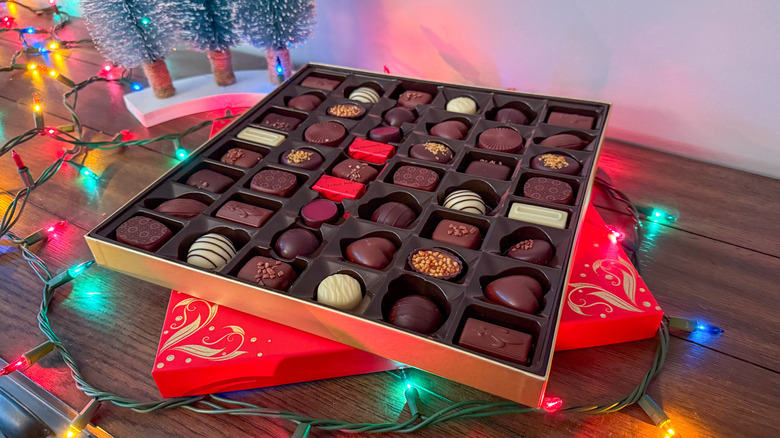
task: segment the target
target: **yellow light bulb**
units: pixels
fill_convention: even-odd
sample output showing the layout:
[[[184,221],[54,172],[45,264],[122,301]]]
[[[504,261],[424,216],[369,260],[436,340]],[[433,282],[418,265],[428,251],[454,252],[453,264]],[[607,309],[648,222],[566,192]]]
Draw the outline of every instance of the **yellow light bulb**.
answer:
[[[40,112],[41,110],[41,106],[37,104],[33,106],[35,112]]]
[[[35,70],[37,67],[37,65],[33,63],[29,63],[28,65],[28,69],[31,70]]]
[[[58,49],[59,46],[58,45],[56,42],[52,42],[48,47],[50,50],[54,50]]]
[[[77,436],[81,431],[81,430],[71,426],[68,430],[66,434],[65,433],[65,438],[73,438]]]
[[[51,69],[49,73],[50,75],[51,76],[55,78],[59,75],[58,74],[56,71],[52,70]]]

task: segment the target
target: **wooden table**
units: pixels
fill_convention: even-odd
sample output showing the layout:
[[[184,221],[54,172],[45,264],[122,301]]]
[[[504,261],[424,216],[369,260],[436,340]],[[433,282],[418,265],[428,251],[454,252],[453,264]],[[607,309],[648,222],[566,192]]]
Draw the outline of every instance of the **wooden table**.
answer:
[[[667,314],[705,320],[727,330],[721,335],[674,333],[664,371],[652,384],[648,393],[666,410],[683,436],[779,436],[780,371],[780,181],[608,140],[601,162],[616,184],[636,202],[679,209],[680,218],[673,226],[655,226],[639,250],[643,277]],[[94,386],[143,401],[160,398],[150,374],[170,291],[96,266],[73,283],[59,289],[50,315],[57,333],[74,354],[85,375]],[[106,152],[90,152],[85,163],[104,178],[99,184],[90,184],[67,164],[48,184],[36,190],[14,232],[22,236],[61,219],[70,223],[60,238],[33,248],[56,270],[91,258],[82,236],[176,163],[171,143]],[[316,417],[378,422],[406,415],[396,379],[385,372],[246,392],[240,397],[265,406],[291,410]],[[559,395],[568,404],[612,401],[630,392],[650,364],[657,340],[650,340],[555,354],[548,393]],[[458,422],[423,431],[418,436],[572,436],[663,436],[636,405],[612,415],[515,415]],[[103,406],[94,421],[116,437],[223,436],[288,436],[295,428],[290,422],[234,417],[197,415],[183,410],[142,415],[112,406]],[[35,318],[42,285],[16,251],[0,255],[0,356],[8,360],[42,341]],[[41,93],[47,125],[68,125],[67,113],[60,103],[65,87],[52,80],[34,82],[22,71],[0,75],[0,125],[3,141],[32,127],[31,102],[34,91]],[[181,130],[216,113],[189,117],[149,129],[142,128],[124,109],[120,86],[96,85],[80,94],[79,110],[89,138],[112,137],[125,128],[142,138]],[[27,375],[77,410],[88,401],[76,388],[61,360],[53,355],[27,371]],[[451,400],[496,399],[488,394],[418,371],[414,380]],[[35,175],[54,161],[61,146],[43,135],[18,149]],[[61,71],[79,82],[101,69],[102,58],[92,49],[74,51]],[[174,77],[207,73],[208,63],[204,55],[180,52],[168,59]],[[0,157],[0,210],[5,210],[12,195],[22,187],[10,156]],[[7,60],[20,45],[14,35],[0,35],[0,59]],[[264,68],[262,58],[234,54],[235,69]],[[62,33],[63,38],[86,37],[84,26],[79,22]],[[186,140],[190,150],[205,140],[207,131]],[[17,21],[34,25],[45,21],[22,14]],[[437,401],[424,394],[423,401],[436,407]],[[312,436],[334,436],[340,434],[315,432]]]

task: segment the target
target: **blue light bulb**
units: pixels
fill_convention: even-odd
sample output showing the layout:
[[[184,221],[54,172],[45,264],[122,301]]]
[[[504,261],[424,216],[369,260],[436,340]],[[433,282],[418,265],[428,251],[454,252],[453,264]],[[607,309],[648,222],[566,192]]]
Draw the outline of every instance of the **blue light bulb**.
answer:
[[[135,82],[131,84],[131,89],[135,91],[139,91],[143,89],[143,86],[139,83]]]

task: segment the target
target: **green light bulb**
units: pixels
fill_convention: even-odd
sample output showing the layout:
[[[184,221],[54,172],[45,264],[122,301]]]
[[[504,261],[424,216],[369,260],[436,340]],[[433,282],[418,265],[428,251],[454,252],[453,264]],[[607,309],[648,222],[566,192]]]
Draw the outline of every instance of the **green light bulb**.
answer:
[[[176,150],[176,156],[179,160],[183,160],[187,157],[188,153],[185,149],[181,149],[181,148]]]

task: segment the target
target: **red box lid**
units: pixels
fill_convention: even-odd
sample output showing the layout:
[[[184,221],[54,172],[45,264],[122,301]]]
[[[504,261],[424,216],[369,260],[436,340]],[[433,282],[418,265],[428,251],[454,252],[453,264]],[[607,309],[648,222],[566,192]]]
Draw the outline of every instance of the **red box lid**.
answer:
[[[572,270],[567,287],[556,343],[556,351],[590,347],[646,339],[654,336],[662,318],[663,312],[639,274],[594,207],[590,205],[587,210],[581,234],[574,254]]]
[[[178,397],[256,388],[396,369],[403,365],[393,361],[279,324],[192,297],[184,293],[172,291],[152,375],[163,397]]]

